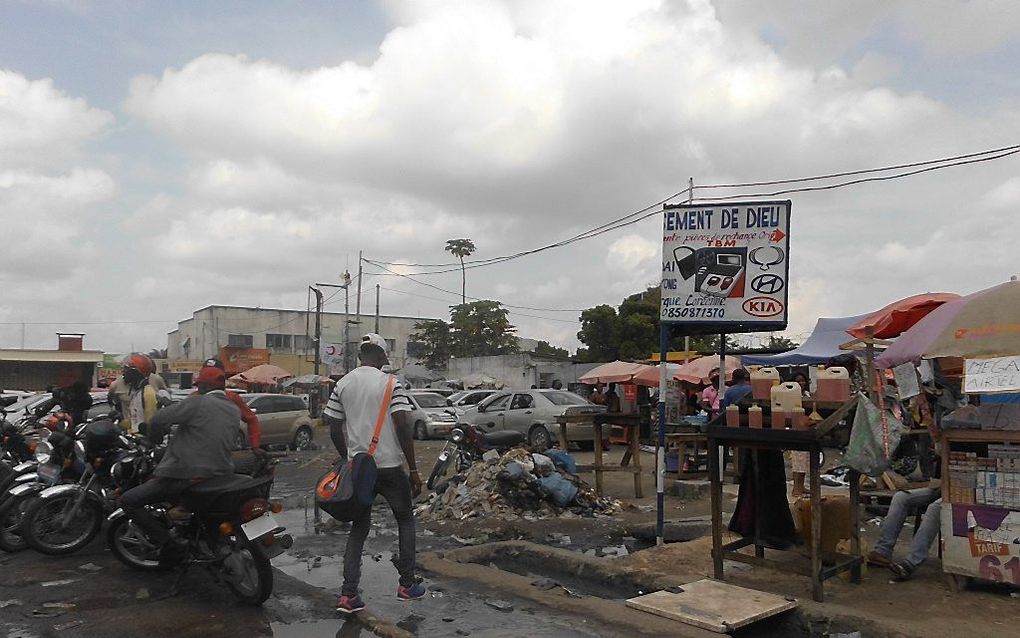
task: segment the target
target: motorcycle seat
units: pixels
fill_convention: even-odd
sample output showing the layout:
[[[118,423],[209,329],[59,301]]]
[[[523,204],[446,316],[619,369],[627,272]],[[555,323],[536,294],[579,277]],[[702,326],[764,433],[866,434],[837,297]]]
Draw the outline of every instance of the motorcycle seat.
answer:
[[[522,433],[515,431],[498,431],[500,432],[482,433],[482,437],[485,443],[488,447],[501,448],[508,448],[523,442],[525,437]]]
[[[185,495],[193,497],[206,497],[244,491],[258,487],[272,481],[272,477],[254,478],[250,476],[241,474],[227,474],[205,480],[190,487],[186,490]]]

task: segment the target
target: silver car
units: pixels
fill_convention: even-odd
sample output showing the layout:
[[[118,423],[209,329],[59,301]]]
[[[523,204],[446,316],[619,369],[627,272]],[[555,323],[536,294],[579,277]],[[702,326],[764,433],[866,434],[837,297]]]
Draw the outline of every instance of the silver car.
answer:
[[[436,392],[412,391],[408,393],[414,408],[413,412],[414,424],[414,437],[419,440],[423,440],[435,437],[446,437],[452,430],[456,422],[457,418],[453,408],[449,407],[446,398]]]
[[[483,433],[509,430],[518,431],[525,435],[529,444],[533,449],[544,450],[552,446],[558,439],[559,425],[556,418],[570,414],[592,414],[605,411],[605,407],[593,404],[577,394],[563,390],[532,389],[523,391],[508,391],[498,392],[480,402],[476,407],[468,409],[460,418],[460,422],[469,423]],[[592,445],[592,426],[584,424],[568,424],[567,440]]]

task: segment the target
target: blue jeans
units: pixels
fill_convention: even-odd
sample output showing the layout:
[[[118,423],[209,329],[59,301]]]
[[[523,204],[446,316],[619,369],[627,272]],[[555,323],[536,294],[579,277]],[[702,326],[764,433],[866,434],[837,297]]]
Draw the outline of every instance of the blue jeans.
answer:
[[[888,513],[881,526],[879,539],[874,549],[876,553],[886,558],[891,558],[894,547],[907,516],[918,508],[926,507],[921,523],[913,538],[905,561],[914,567],[919,566],[928,556],[931,545],[938,536],[940,525],[941,496],[940,490],[932,488],[919,488],[914,490],[897,492],[892,499]]]

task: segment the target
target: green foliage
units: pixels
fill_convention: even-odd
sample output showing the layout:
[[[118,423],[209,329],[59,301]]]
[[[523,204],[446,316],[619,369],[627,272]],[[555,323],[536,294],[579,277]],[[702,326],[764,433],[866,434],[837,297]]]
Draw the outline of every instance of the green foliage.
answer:
[[[553,346],[546,341],[543,340],[538,342],[538,343],[534,350],[534,353],[540,355],[551,356],[565,358],[569,358],[569,353],[566,349]]]
[[[458,357],[465,357],[510,354],[518,352],[518,345],[515,327],[509,322],[507,310],[497,301],[483,300],[458,305],[451,308],[451,355]]]
[[[423,343],[423,351],[420,359],[422,364],[433,370],[442,370],[446,368],[452,351],[450,324],[441,320],[416,321],[410,340]]]
[[[477,249],[471,240],[466,238],[448,240],[446,245],[445,250],[458,257],[462,267],[462,304],[466,304],[466,270],[464,262],[464,258],[471,255]]]
[[[576,337],[587,347],[578,350],[577,355],[578,359],[583,362],[612,361],[618,358],[619,348],[619,322],[616,310],[608,305],[603,304],[583,311],[580,316],[581,328]]]
[[[788,351],[798,347],[800,344],[785,337],[770,335],[767,342],[763,346],[770,350]]]
[[[577,349],[576,360],[583,362],[611,361],[616,359],[631,360],[642,360],[659,351],[659,341],[661,290],[658,285],[648,287],[645,291],[631,295],[624,299],[618,310],[605,304],[584,310],[580,315],[581,329],[576,335],[585,347]],[[719,335],[690,336],[690,350],[706,352],[717,351],[719,346]],[[684,339],[682,335],[672,337],[668,348],[672,351],[679,351],[684,349]]]

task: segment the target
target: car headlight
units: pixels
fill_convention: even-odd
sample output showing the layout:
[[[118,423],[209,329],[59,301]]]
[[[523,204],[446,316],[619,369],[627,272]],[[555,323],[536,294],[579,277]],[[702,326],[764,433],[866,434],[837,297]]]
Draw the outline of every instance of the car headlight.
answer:
[[[34,454],[35,459],[41,464],[45,464],[49,462],[52,457],[53,449],[52,444],[45,440],[38,443]]]
[[[460,443],[464,438],[464,431],[460,428],[454,428],[451,433],[451,440],[456,443]]]

